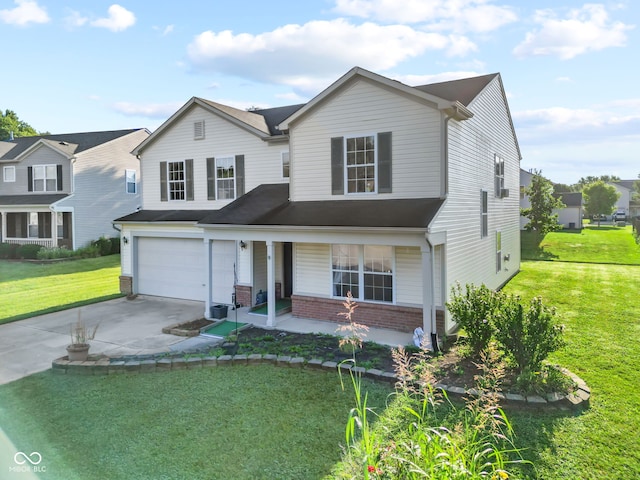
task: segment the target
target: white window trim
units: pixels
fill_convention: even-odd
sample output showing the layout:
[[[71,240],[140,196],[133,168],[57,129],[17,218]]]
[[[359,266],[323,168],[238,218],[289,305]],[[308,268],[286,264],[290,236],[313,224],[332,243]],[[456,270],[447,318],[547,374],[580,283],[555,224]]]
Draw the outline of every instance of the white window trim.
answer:
[[[505,188],[504,163],[504,158],[495,152],[494,157],[494,195],[498,198],[502,198],[502,192]],[[500,165],[501,173],[496,172],[498,164]]]
[[[58,183],[57,172],[57,164],[40,164],[32,166],[32,192],[56,192]],[[35,186],[36,184],[36,170],[38,167],[42,167],[45,174],[43,180],[43,184],[44,190],[36,190]],[[52,179],[46,176],[47,167],[54,167],[54,171],[56,172],[55,177]],[[55,179],[56,184],[54,190],[47,190],[47,181]]]
[[[347,135],[344,136],[343,156],[344,178],[344,195],[353,195],[357,196],[377,194],[378,190],[378,136],[377,132]],[[347,153],[347,145],[349,139],[364,137],[370,137],[370,136],[374,138],[374,162],[373,166],[374,170],[374,190],[370,192],[348,192],[348,172],[349,168],[355,168],[348,166]]]
[[[496,230],[495,235],[495,241],[496,263],[496,273],[502,272],[502,233],[500,230]]]
[[[39,238],[39,223],[38,212],[28,212],[27,233],[27,238]],[[35,227],[34,226],[36,227],[36,235],[34,236],[31,235],[31,227]],[[35,215],[35,223],[30,222],[34,213]]]
[[[137,194],[138,189],[137,188],[137,171],[133,169],[125,169],[125,193],[130,194]],[[129,173],[133,173],[133,182],[128,181],[128,177]],[[132,183],[133,185],[133,192],[129,192],[129,190],[128,186]]]
[[[3,169],[3,181],[7,183],[15,183],[16,181],[16,171],[15,166],[4,166]],[[12,180],[8,180],[8,172],[12,172],[12,176],[13,178]]]
[[[290,151],[288,150],[284,151],[281,151],[281,171],[282,179],[290,179],[291,174],[291,170]],[[287,161],[287,165],[288,175],[286,176],[284,175],[285,157],[286,154],[288,156]]]
[[[366,245],[362,244],[355,244],[358,248],[358,281],[359,297],[352,297],[355,301],[385,305],[396,305],[397,299],[396,287],[397,283],[396,250],[394,246],[384,245],[368,245],[371,246],[384,246],[391,247],[392,277],[392,302],[364,299],[364,293],[365,289],[364,280],[364,250]],[[338,299],[345,299],[345,297],[334,295],[333,270],[333,244],[330,244],[329,253],[329,270],[331,274],[329,289],[331,298]]]
[[[166,167],[167,169],[166,175],[167,183],[166,187],[167,189],[167,201],[172,202],[186,202],[187,192],[186,166],[186,160],[176,160],[174,161],[167,161]],[[171,199],[171,187],[172,181],[170,180],[170,165],[175,163],[182,163],[184,175],[184,179],[181,181],[184,185],[184,199]],[[178,181],[173,181],[175,184]]]
[[[230,201],[237,199],[237,172],[235,159],[235,155],[222,155],[214,157],[215,183],[215,192],[217,200]],[[227,180],[223,178],[219,179],[218,176],[218,160],[231,160],[233,167],[234,174],[233,179],[233,183],[234,189],[233,194],[233,198],[227,199],[222,199],[219,192],[218,185],[218,180]]]

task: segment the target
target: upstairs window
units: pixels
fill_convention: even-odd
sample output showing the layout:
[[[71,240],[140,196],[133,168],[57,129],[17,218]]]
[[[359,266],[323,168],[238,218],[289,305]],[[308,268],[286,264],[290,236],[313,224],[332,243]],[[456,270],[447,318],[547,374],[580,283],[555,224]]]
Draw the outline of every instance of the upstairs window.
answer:
[[[199,120],[201,121],[194,122],[194,140],[198,140],[206,138],[205,137],[205,124],[204,120]]]
[[[290,152],[286,151],[285,152],[281,152],[282,172],[282,177],[285,178],[289,178],[290,176],[290,160],[289,153]]]
[[[4,167],[3,168],[3,181],[8,183],[17,181],[16,180],[15,166],[6,166]]]
[[[495,180],[495,196],[501,198],[504,196],[503,194],[505,186],[504,173],[504,159],[496,153],[494,156]]]
[[[59,166],[55,165],[35,165],[32,167],[28,167],[32,177],[32,187],[31,191],[38,192],[54,192],[58,190],[58,183],[59,181],[58,176]]]
[[[185,163],[184,161],[179,161],[175,162],[167,162],[168,194],[169,200],[185,200],[186,188]]]
[[[136,171],[127,169],[125,172],[125,189],[126,193],[131,194],[136,194],[137,192],[136,175]]]
[[[376,163],[375,136],[369,136],[346,138],[346,173],[347,193],[371,193],[376,191]]]
[[[235,166],[234,157],[224,157],[222,158],[216,158],[216,195],[218,199],[223,200],[236,198],[235,185]]]

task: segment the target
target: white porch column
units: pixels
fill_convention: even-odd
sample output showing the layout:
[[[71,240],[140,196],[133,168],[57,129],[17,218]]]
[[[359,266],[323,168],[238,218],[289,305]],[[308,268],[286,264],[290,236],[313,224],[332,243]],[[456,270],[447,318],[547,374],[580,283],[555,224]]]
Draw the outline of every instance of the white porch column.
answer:
[[[0,227],[1,230],[0,235],[0,240],[5,241],[6,241],[7,233],[7,212],[5,211],[0,211],[1,226]]]
[[[268,294],[267,303],[267,326],[273,327],[275,325],[276,309],[275,284],[275,259],[273,241],[270,240],[266,241],[267,253],[267,296]]]
[[[434,300],[433,295],[433,272],[432,251],[428,244],[424,244],[421,248],[422,279],[423,281],[423,327],[425,338],[424,343],[430,350],[434,350],[431,344],[431,334],[436,332],[433,331],[434,319],[432,318],[433,312],[433,308],[432,308]]]
[[[206,278],[204,279],[205,283],[206,292],[205,301],[205,308],[204,317],[207,319],[211,319],[210,313],[213,300],[212,297],[213,268],[212,262],[213,254],[213,240],[206,238],[204,240],[205,256],[207,267],[205,272]]]
[[[58,247],[57,223],[57,213],[51,209],[50,213],[51,217],[51,231],[52,247]]]

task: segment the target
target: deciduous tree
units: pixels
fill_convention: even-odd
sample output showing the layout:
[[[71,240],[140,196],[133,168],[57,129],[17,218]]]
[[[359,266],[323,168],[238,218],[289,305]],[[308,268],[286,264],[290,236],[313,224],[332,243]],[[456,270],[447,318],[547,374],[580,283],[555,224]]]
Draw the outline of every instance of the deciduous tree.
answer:
[[[616,203],[620,195],[616,188],[607,184],[603,181],[597,181],[584,187],[583,193],[585,212],[590,216],[597,216],[598,220],[598,226],[600,226],[600,216],[612,214]]]
[[[37,131],[27,123],[19,119],[17,115],[14,111],[7,109],[3,114],[0,110],[0,141],[7,141],[10,137],[12,133],[14,137],[16,137],[39,135]]]
[[[558,223],[558,215],[553,213],[554,209],[562,208],[565,206],[563,202],[553,196],[553,187],[552,183],[541,175],[541,172],[536,170],[533,175],[531,183],[525,190],[525,194],[528,196],[531,206],[528,208],[521,209],[521,214],[529,219],[529,223],[525,226],[526,230],[535,232],[542,236],[546,235],[546,233],[560,229],[562,227]]]

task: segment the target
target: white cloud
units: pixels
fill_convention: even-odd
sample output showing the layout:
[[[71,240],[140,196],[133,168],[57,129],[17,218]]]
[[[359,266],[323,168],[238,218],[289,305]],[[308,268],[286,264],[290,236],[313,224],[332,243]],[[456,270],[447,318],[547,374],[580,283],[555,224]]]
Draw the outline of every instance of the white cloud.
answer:
[[[80,27],[86,24],[90,20],[79,12],[72,10],[68,16],[64,20],[66,26],[70,28]]]
[[[596,51],[612,47],[620,47],[626,44],[627,37],[625,32],[635,27],[611,20],[604,6],[600,4],[586,4],[582,8],[570,10],[565,19],[559,18],[555,12],[549,9],[536,11],[534,21],[540,25],[540,29],[527,33],[524,41],[514,48],[513,53],[518,57],[524,57],[540,55],[553,55],[565,60],[590,51]]]
[[[40,7],[36,1],[22,0],[15,0],[14,2],[17,6],[12,9],[6,9],[0,10],[0,19],[3,23],[21,26],[25,26],[30,23],[48,23],[50,19],[46,11],[43,7]]]
[[[112,106],[115,111],[128,116],[140,116],[150,118],[156,118],[165,119],[169,117],[182,107],[183,103],[173,102],[161,104],[138,104],[127,102],[117,102]]]
[[[335,12],[344,15],[377,20],[386,23],[396,22],[406,24],[427,23],[429,28],[433,30],[448,30],[456,32],[489,32],[517,20],[517,16],[511,7],[493,5],[491,0],[405,0],[400,4],[395,0],[336,0]]]
[[[475,44],[461,37],[418,31],[408,26],[396,25],[383,26],[370,23],[355,25],[344,19],[337,19],[330,21],[314,21],[301,25],[286,25],[269,32],[258,34],[241,33],[235,34],[229,30],[218,32],[207,31],[197,35],[187,48],[188,60],[195,71],[214,71],[264,82],[289,85],[304,95],[315,94],[353,66],[359,66],[378,72],[384,72],[409,59],[420,56],[430,50],[439,50],[451,55],[462,55],[475,49]]]
[[[134,25],[136,21],[136,18],[134,14],[118,4],[113,4],[108,9],[108,17],[95,20],[91,22],[92,26],[109,29],[114,32],[118,32],[126,29]]]
[[[173,32],[174,28],[174,24],[171,24],[164,27],[154,26],[153,25],[153,30],[160,31],[162,36],[165,36]]]

